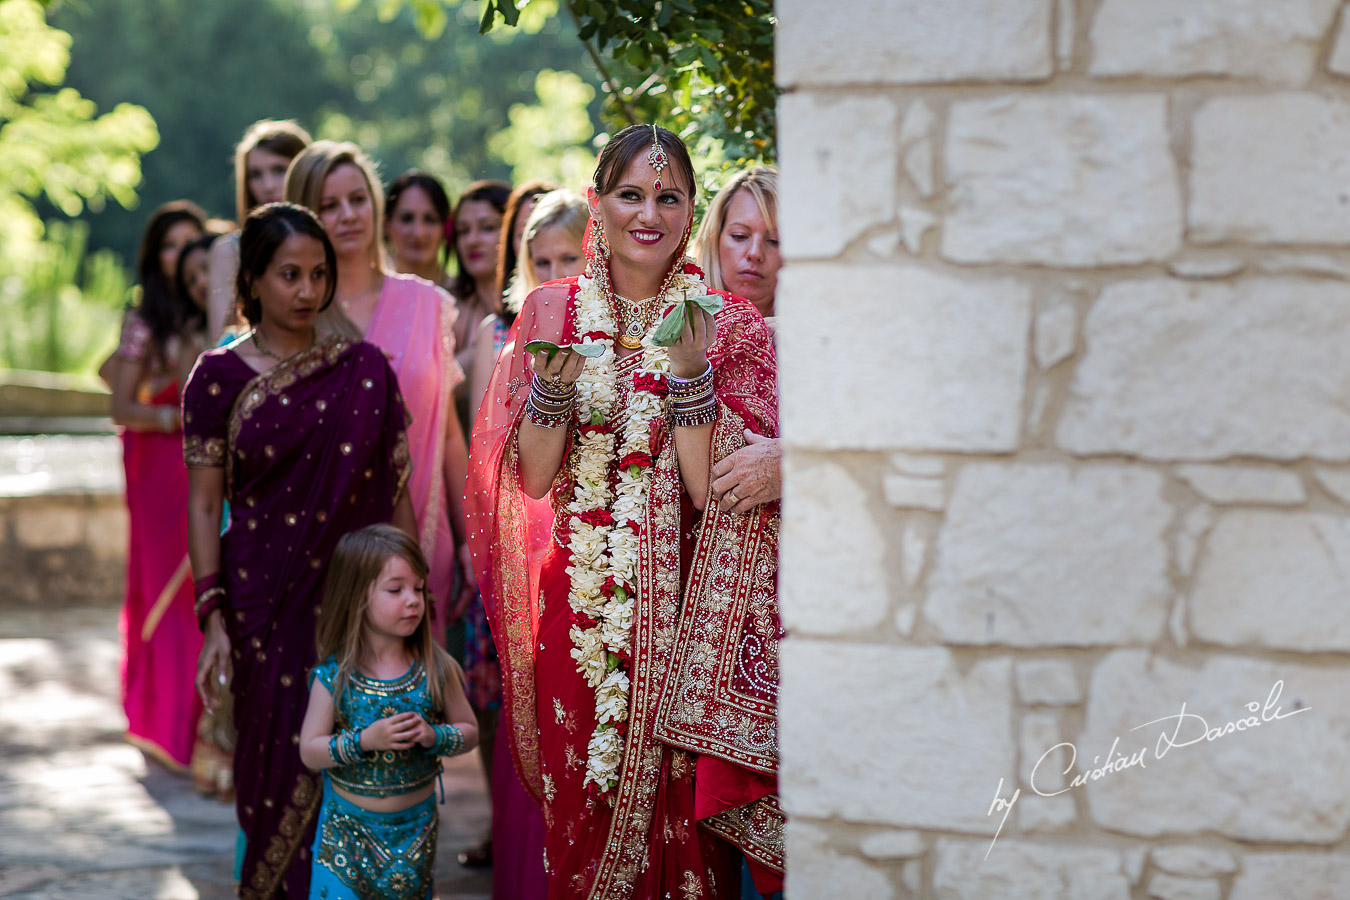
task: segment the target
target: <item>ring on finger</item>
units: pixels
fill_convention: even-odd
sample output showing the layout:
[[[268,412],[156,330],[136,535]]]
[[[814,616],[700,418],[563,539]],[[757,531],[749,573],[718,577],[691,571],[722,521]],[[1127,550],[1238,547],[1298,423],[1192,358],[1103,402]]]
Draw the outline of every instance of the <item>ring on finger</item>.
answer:
[[[729,507],[734,507],[739,501],[732,491],[728,490],[724,498],[726,502],[725,505]]]

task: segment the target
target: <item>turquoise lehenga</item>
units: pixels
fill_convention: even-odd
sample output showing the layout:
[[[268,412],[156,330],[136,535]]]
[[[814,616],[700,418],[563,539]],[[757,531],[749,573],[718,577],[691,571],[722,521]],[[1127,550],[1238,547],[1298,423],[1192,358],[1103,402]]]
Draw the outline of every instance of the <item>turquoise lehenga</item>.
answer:
[[[432,896],[438,821],[434,795],[403,811],[382,813],[365,810],[335,792],[334,784],[357,796],[386,797],[415,792],[435,782],[442,768],[435,749],[416,748],[367,753],[362,761],[325,770],[323,800],[315,842],[310,897],[331,900],[429,900]],[[362,729],[380,719],[403,712],[415,712],[433,725],[442,718],[433,710],[424,666],[419,662],[397,680],[377,680],[353,671],[340,693],[333,691],[338,672],[337,660],[331,656],[312,670],[311,683],[316,679],[336,697],[334,732]]]

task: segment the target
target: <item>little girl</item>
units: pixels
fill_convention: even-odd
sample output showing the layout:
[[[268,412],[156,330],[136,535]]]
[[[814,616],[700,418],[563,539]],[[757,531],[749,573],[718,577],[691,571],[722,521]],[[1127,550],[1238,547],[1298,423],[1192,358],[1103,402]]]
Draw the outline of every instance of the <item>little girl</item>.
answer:
[[[390,525],[373,525],[345,535],[335,549],[328,573],[318,635],[318,664],[311,673],[309,703],[301,731],[301,759],[312,769],[325,771],[323,800],[315,842],[310,897],[328,900],[391,898],[421,900],[432,896],[438,822],[433,786],[441,770],[440,757],[465,753],[478,743],[474,714],[465,697],[460,667],[432,640],[425,586],[428,566],[416,540]]]

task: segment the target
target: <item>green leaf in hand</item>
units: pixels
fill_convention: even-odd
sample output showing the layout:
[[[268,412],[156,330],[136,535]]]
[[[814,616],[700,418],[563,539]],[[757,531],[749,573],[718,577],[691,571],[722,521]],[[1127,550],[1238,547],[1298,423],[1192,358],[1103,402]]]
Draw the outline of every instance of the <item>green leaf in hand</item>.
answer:
[[[561,345],[546,340],[535,340],[527,343],[524,348],[526,354],[532,354],[544,351],[548,351],[550,360],[559,350],[569,350],[587,358],[596,358],[604,354],[605,346],[599,343],[588,343]]]
[[[561,349],[559,345],[553,342],[542,340],[535,340],[527,343],[524,348],[525,352],[532,355],[542,351],[548,351],[550,360],[559,349]]]
[[[723,306],[722,296],[715,294],[706,294],[695,297],[688,297],[675,305],[663,320],[653,334],[652,341],[657,346],[669,347],[677,343],[683,333],[687,321],[691,321],[695,308],[700,309],[710,315],[716,315]]]
[[[669,347],[677,343],[684,331],[687,318],[686,303],[682,301],[677,303],[662,321],[653,334],[652,339],[653,344],[664,347]]]

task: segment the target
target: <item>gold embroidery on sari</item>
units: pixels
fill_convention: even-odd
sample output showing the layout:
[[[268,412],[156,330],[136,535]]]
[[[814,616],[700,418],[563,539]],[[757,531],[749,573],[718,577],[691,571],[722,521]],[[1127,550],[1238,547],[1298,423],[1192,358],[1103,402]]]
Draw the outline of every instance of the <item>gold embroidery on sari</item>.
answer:
[[[728,810],[701,821],[699,826],[733,844],[748,857],[781,874],[784,870],[784,838],[785,816],[779,803],[778,795],[774,794],[745,805]]]
[[[184,445],[185,464],[190,467],[223,467],[226,462],[226,449],[225,440],[221,438],[210,438],[204,439],[196,435],[185,436]]]
[[[302,773],[298,776],[287,808],[278,827],[278,833],[271,836],[261,861],[257,863],[247,886],[240,884],[240,900],[269,900],[277,895],[286,870],[300,847],[305,833],[318,811],[321,799],[314,776]]]

